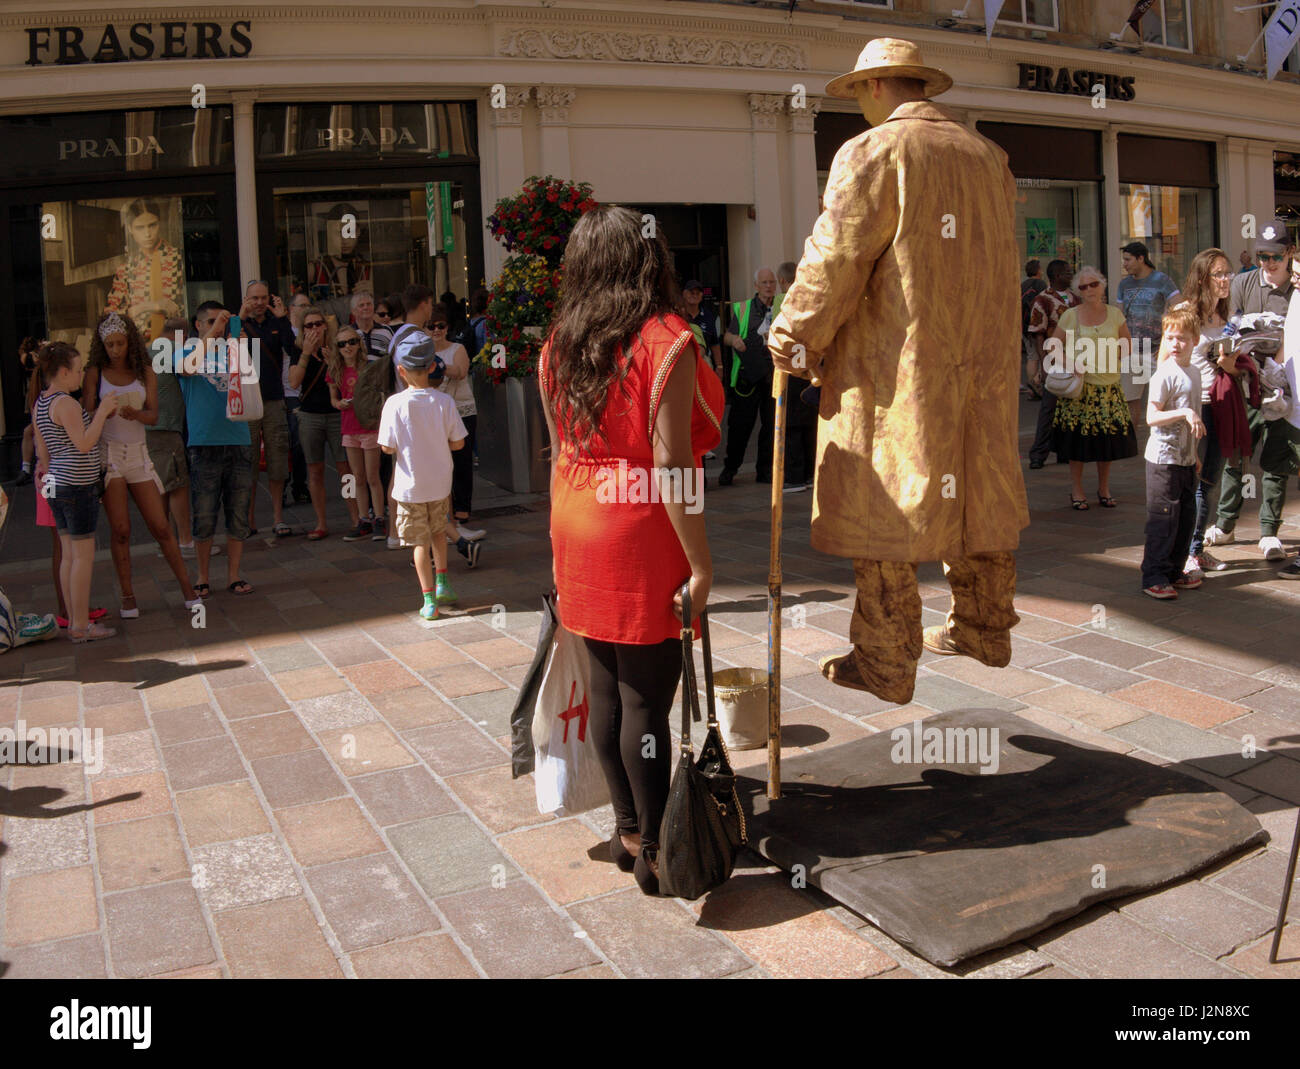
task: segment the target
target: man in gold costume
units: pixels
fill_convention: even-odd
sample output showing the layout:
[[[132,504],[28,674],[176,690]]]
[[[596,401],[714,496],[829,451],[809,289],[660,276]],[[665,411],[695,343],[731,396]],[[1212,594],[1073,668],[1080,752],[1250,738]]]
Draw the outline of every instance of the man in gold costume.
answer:
[[[821,213],[768,342],[776,366],[822,385],[811,544],[823,552],[853,559],[858,594],[850,632],[853,650],[821,662],[826,678],[900,704],[911,701],[922,646],[940,654],[964,654],[997,668],[1010,663],[1015,577],[1014,551],[1029,518],[1017,447],[1020,325],[1013,180],[1004,151],[929,100],[953,85],[946,73],[924,65],[917,46],[887,37],[868,43],[854,70],[828,83],[827,94],[858,101],[872,129],[840,147],[830,172]],[[917,563],[941,559],[953,594],[946,625],[922,630]]]

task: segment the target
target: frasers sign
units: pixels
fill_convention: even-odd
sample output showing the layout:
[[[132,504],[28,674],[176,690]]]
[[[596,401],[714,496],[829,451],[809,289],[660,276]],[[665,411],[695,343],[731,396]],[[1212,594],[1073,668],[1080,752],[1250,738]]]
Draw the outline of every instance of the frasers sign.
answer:
[[[66,25],[28,28],[28,65],[106,63],[160,59],[204,59],[245,57],[252,52],[249,19],[229,23],[170,21],[111,24],[92,31],[76,25]]]
[[[1135,100],[1135,77],[1069,69],[1065,67],[1057,68],[1034,64],[1018,63],[1019,79],[1017,88],[1066,95],[1092,96],[1098,83],[1104,86],[1105,97],[1114,101],[1126,102]]]

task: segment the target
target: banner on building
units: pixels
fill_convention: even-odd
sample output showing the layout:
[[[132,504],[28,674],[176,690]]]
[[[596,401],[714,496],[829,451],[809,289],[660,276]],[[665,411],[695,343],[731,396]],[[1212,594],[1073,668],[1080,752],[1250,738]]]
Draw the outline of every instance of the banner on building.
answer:
[[[994,32],[995,23],[1004,4],[1004,0],[984,0],[984,4],[986,27],[986,37],[990,42]]]
[[[1300,38],[1300,0],[1280,0],[1264,29],[1267,77],[1271,81],[1282,68],[1289,54],[1295,49]]]
[[[1160,186],[1161,204],[1161,234],[1167,237],[1179,235],[1180,207],[1180,187]]]
[[[1130,240],[1140,240],[1152,236],[1152,219],[1151,188],[1146,185],[1135,185],[1130,188],[1127,204]]]
[[[437,221],[438,217],[438,199],[436,189],[437,183],[428,182],[425,187],[426,197],[426,215],[428,248],[430,256],[436,256],[438,248]]]
[[[1127,20],[1127,24],[1141,37],[1140,23],[1142,18],[1148,11],[1152,7],[1154,0],[1139,0],[1135,4]]]

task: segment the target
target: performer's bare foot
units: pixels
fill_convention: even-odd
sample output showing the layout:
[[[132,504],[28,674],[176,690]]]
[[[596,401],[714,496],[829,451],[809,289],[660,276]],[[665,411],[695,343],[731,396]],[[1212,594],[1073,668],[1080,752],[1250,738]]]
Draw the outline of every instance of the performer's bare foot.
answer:
[[[923,629],[923,643],[926,649],[934,653],[945,656],[958,655],[968,656],[992,667],[1006,667],[1010,661],[1009,639],[1005,653],[992,657],[982,655],[959,644],[945,625],[936,625]]]
[[[910,679],[899,681],[888,681],[881,675],[869,669],[864,671],[860,658],[851,651],[841,656],[823,658],[820,663],[822,674],[833,683],[848,688],[869,692],[883,700],[904,705],[912,700],[914,689],[914,665]]]

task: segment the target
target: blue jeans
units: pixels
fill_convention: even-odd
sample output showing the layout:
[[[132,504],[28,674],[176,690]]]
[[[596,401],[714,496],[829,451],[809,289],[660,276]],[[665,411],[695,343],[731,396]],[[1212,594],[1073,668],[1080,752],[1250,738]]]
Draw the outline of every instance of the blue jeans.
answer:
[[[1190,555],[1198,555],[1203,551],[1204,537],[1224,461],[1219,445],[1212,412],[1208,405],[1202,405],[1202,418],[1206,433],[1200,444],[1201,471],[1195,494],[1196,520],[1189,549]]]
[[[68,534],[72,539],[93,538],[96,529],[100,503],[100,497],[95,484],[78,485],[56,484],[54,494],[47,499],[55,521],[56,530],[61,534]]]
[[[249,537],[248,512],[252,486],[251,446],[224,445],[219,446],[190,446],[189,451],[190,483],[194,538],[198,541],[208,541],[214,536],[219,509],[224,508],[227,536],[241,542]]]

